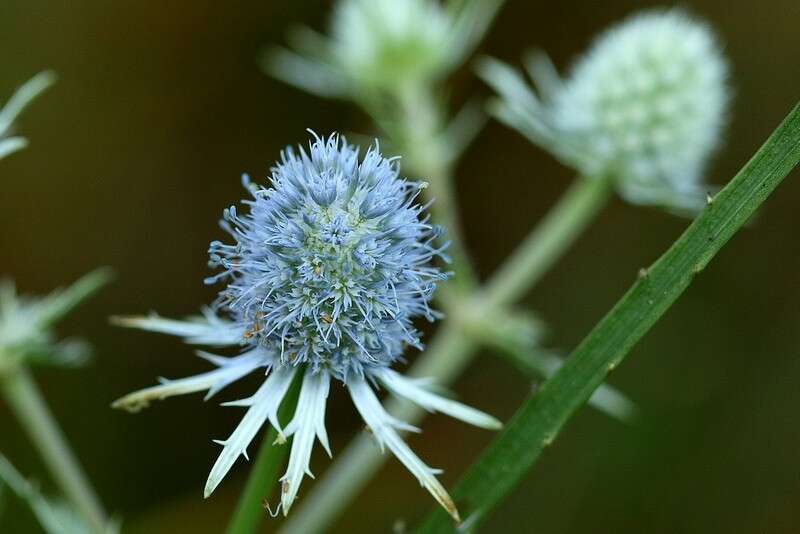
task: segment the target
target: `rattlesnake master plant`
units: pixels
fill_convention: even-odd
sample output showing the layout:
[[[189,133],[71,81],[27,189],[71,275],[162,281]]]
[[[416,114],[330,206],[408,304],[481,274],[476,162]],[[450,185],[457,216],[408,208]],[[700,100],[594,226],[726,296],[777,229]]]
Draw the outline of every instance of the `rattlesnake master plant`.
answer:
[[[11,135],[13,128],[13,122],[28,104],[52,84],[55,80],[55,74],[48,70],[37,75],[19,88],[0,111],[0,159],[27,146],[27,140],[23,137]]]
[[[494,59],[481,62],[479,72],[502,96],[491,106],[497,117],[587,176],[613,178],[621,195],[632,203],[662,205],[679,209],[695,209],[703,204],[708,186],[701,182],[705,163],[719,143],[730,94],[727,84],[728,69],[717,41],[709,28],[679,10],[656,10],[635,15],[601,34],[586,54],[576,62],[566,79],[561,79],[542,53],[531,54],[526,66],[539,91],[535,94],[516,71]]]
[[[446,75],[460,65],[486,31],[502,0],[452,0],[446,3],[435,0],[340,0],[335,4],[330,24],[330,36],[322,36],[307,28],[299,28],[289,36],[294,50],[274,49],[265,55],[265,69],[277,78],[321,96],[348,98],[372,105],[375,97],[384,94],[396,94],[416,85],[429,83]]]
[[[186,321],[166,320],[156,316],[118,320],[120,324],[181,336],[189,343],[240,347],[241,354],[228,358],[201,352],[218,369],[135,392],[115,402],[115,406],[135,411],[154,399],[204,390],[209,395],[256,369],[266,369],[267,378],[252,397],[226,404],[248,408],[235,432],[227,439],[206,483],[205,496],[214,490],[266,421],[280,431],[280,441],[295,435],[281,493],[283,512],[287,513],[306,474],[315,436],[330,455],[324,419],[331,378],[345,384],[355,405],[381,447],[387,446],[456,519],[456,507],[435,477],[436,471],[423,463],[402,440],[396,430],[417,430],[385,412],[372,387],[379,385],[430,410],[436,410],[486,428],[500,427],[498,420],[427,390],[427,382],[405,378],[390,367],[401,359],[406,346],[422,347],[412,320],[437,317],[428,305],[438,282],[447,278],[430,262],[443,251],[436,243],[441,232],[427,222],[424,208],[415,203],[421,185],[400,178],[397,160],[383,158],[375,145],[360,158],[359,151],[334,134],[326,139],[316,137],[308,150],[287,148],[271,174],[271,187],[260,187],[244,179],[251,196],[242,215],[233,207],[225,210],[222,225],[233,237],[233,243],[212,242],[210,248],[211,265],[220,271],[206,282],[226,284],[213,304],[201,317]],[[290,384],[299,373],[302,385],[294,418],[282,429],[276,415]]]

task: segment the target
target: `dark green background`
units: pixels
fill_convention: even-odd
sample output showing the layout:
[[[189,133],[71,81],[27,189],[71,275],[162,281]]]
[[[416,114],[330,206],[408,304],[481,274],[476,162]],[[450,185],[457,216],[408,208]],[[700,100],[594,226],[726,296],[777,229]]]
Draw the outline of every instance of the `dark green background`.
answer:
[[[215,224],[223,208],[241,198],[240,172],[263,178],[283,145],[306,141],[305,129],[365,132],[370,124],[352,105],[314,98],[265,77],[255,65],[261,46],[282,41],[286,29],[295,22],[323,26],[329,7],[326,2],[178,2],[16,1],[0,4],[0,96],[48,66],[61,75],[57,85],[24,114],[19,126],[33,145],[0,163],[0,275],[14,277],[23,291],[43,293],[99,265],[112,265],[118,276],[114,284],[62,325],[62,333],[87,335],[97,347],[92,365],[80,371],[42,370],[36,373],[54,410],[107,505],[126,519],[124,533],[220,532],[248,472],[241,462],[210,500],[202,501],[202,486],[218,449],[210,440],[228,435],[241,412],[193,397],[164,402],[137,416],[110,410],[109,401],[162,375],[176,378],[206,368],[179,340],[109,327],[108,315],[156,310],[166,315],[192,314],[215,293],[204,285],[207,242],[222,235]],[[612,376],[612,383],[633,397],[648,415],[641,426],[630,428],[590,410],[582,411],[485,530],[516,533],[707,532],[786,533],[800,531],[800,282],[800,186],[795,172],[767,203],[755,223],[736,237]],[[710,168],[709,180],[722,184],[737,171],[800,96],[797,0],[757,2],[706,0],[687,4],[717,27],[733,66],[734,103],[725,146]],[[641,267],[653,261],[680,233],[688,221],[615,201],[527,300],[552,326],[547,345],[570,350],[623,292]],[[483,275],[491,273],[568,184],[572,173],[514,133],[492,121],[466,155],[457,176],[468,242]],[[544,47],[562,68],[595,32],[647,2],[509,1],[482,50],[514,62],[528,46]],[[387,532],[399,518],[414,523],[434,502],[394,460],[330,530],[341,532]],[[411,444],[432,465],[446,469],[444,481],[450,485],[491,438],[490,433],[435,415]],[[454,387],[463,400],[506,419],[531,387],[506,364],[487,353]],[[0,405],[0,449],[25,473],[51,483],[7,408]],[[334,388],[327,418],[334,454],[363,426],[340,387]],[[18,502],[9,501],[0,519],[0,532],[36,532],[32,518]],[[453,78],[455,101],[489,93],[466,67]],[[230,400],[253,390],[256,377],[219,396]],[[312,466],[321,474],[330,461],[317,449]],[[281,521],[268,520],[265,533]]]

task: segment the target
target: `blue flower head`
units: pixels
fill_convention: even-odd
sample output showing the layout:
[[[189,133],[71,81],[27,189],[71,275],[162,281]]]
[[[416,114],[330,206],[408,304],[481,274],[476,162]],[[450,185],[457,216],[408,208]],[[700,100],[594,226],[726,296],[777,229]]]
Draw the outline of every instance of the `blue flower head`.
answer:
[[[423,185],[401,179],[397,159],[383,159],[376,144],[360,158],[359,151],[338,136],[315,137],[308,150],[287,148],[271,174],[271,187],[258,187],[245,177],[244,183],[251,196],[242,215],[233,206],[224,211],[222,226],[233,237],[233,243],[212,242],[209,263],[220,271],[206,282],[225,284],[214,304],[202,316],[179,322],[155,316],[121,319],[121,324],[180,336],[192,344],[240,347],[241,353],[231,358],[201,352],[217,369],[184,379],[169,380],[118,399],[113,405],[135,411],[155,399],[206,390],[208,398],[230,383],[259,368],[267,368],[267,377],[253,396],[225,404],[248,409],[229,439],[218,442],[224,447],[209,475],[204,494],[210,495],[267,420],[280,432],[279,442],[293,435],[289,465],[282,479],[281,504],[287,514],[308,467],[315,438],[330,453],[324,419],[331,377],[344,383],[356,407],[381,447],[388,447],[454,518],[459,518],[455,506],[431,469],[403,442],[397,431],[415,429],[385,412],[372,387],[380,384],[393,394],[408,399],[429,410],[440,411],[481,427],[498,428],[498,420],[428,390],[429,382],[409,379],[391,369],[408,345],[421,348],[420,335],[412,323],[416,317],[437,318],[429,306],[437,282],[448,277],[431,263],[446,245],[437,245],[442,231],[429,224],[425,209],[415,201]],[[302,374],[302,385],[293,420],[283,429],[276,415],[295,375]]]
[[[231,206],[224,213],[223,224],[234,240],[232,244],[213,242],[209,250],[212,265],[222,270],[207,282],[226,281],[215,306],[230,315],[251,342],[276,349],[282,364],[297,366],[308,364],[314,372],[324,369],[345,382],[350,375],[364,376],[365,369],[389,366],[402,355],[405,344],[421,348],[419,336],[411,321],[420,315],[432,321],[435,316],[428,305],[438,281],[447,278],[430,261],[441,252],[435,242],[441,232],[429,224],[422,207],[414,202],[422,185],[399,178],[398,162],[381,157],[376,144],[360,162],[358,150],[334,134],[327,139],[316,138],[308,151],[287,149],[272,173],[272,188],[258,187],[245,178],[245,184],[252,194],[244,215]]]

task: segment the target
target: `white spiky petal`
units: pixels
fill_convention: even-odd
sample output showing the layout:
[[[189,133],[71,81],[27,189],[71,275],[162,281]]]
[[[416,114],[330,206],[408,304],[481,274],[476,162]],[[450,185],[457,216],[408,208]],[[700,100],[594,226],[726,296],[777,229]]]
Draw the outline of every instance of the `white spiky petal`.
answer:
[[[259,346],[234,357],[226,357],[198,351],[199,356],[215,365],[216,369],[186,378],[174,380],[161,379],[161,384],[134,392],[114,402],[113,406],[136,412],[153,401],[172,396],[207,391],[207,399],[226,386],[259,368],[266,368],[269,374],[253,396],[222,404],[247,408],[245,415],[227,440],[215,441],[224,447],[212,468],[204,490],[205,498],[213,492],[241,455],[247,457],[247,448],[266,422],[280,431],[276,446],[285,444],[287,438],[293,437],[287,470],[281,479],[281,505],[284,515],[288,513],[298,494],[302,479],[307,475],[313,477],[309,466],[315,438],[319,441],[328,455],[332,456],[324,421],[331,374],[322,370],[282,365],[278,356]],[[429,380],[408,378],[388,368],[376,367],[364,376],[354,375],[347,378],[346,385],[354,404],[382,450],[388,448],[446,510],[457,521],[458,512],[451,498],[436,477],[441,471],[427,466],[403,440],[398,431],[419,432],[417,428],[390,415],[382,406],[370,384],[371,379],[384,386],[390,393],[409,400],[430,411],[437,411],[482,428],[496,429],[502,426],[497,419],[478,410],[431,392]],[[191,339],[202,339],[215,344],[239,344],[231,336],[231,324],[208,315],[204,318],[187,321],[169,320],[154,316],[121,320],[126,326],[134,326]],[[276,414],[298,370],[303,373],[298,402],[291,420],[283,430]]]
[[[219,442],[223,446],[223,450],[213,466],[209,475],[204,491],[204,496],[208,497],[214,490],[228,472],[240,455],[247,456],[246,450],[252,440],[267,420],[277,429],[281,429],[277,416],[277,411],[289,387],[297,369],[293,367],[277,367],[268,377],[262,385],[251,398],[224,404],[230,406],[248,406],[248,409],[238,426],[227,440]]]
[[[328,454],[332,456],[329,445],[324,421],[326,404],[330,383],[330,377],[326,372],[318,373],[306,372],[303,378],[302,386],[294,416],[284,431],[284,436],[288,437],[294,435],[287,470],[282,479],[281,502],[284,515],[287,514],[298,492],[303,476],[307,475],[313,478],[309,466],[315,435]]]
[[[204,308],[201,316],[191,317],[185,320],[178,320],[163,318],[156,314],[136,317],[118,317],[113,319],[114,323],[119,326],[134,328],[181,337],[186,343],[219,347],[242,345],[244,338],[244,328],[217,316],[209,308]]]
[[[115,401],[111,407],[124,409],[131,412],[136,412],[149,405],[152,400],[162,400],[168,397],[204,391],[208,391],[205,400],[210,398],[226,386],[250,373],[257,368],[269,366],[272,362],[272,356],[262,349],[257,348],[235,357],[227,358],[202,352],[197,353],[203,358],[217,365],[217,369],[196,375],[176,380],[160,379],[160,384],[131,393]]]
[[[386,446],[410,472],[417,478],[420,483],[458,523],[460,518],[453,501],[436,477],[441,471],[430,467],[420,460],[398,434],[396,430],[409,428],[387,413],[368,384],[365,379],[354,379],[348,383],[348,390],[357,409],[371,431],[382,450]]]

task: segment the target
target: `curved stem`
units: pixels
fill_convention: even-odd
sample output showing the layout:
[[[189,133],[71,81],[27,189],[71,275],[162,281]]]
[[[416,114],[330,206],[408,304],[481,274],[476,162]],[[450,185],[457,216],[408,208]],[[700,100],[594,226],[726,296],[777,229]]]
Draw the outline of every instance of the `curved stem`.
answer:
[[[28,371],[24,367],[11,371],[0,379],[0,388],[19,421],[55,479],[64,495],[84,518],[94,533],[101,533],[107,530],[108,522],[99,500],[69,447],[66,439],[49,410],[39,390]]]
[[[275,445],[278,434],[276,428],[270,427],[263,440],[245,486],[225,534],[250,534],[256,531],[260,523],[265,516],[264,502],[272,492],[278,477],[278,471],[283,464],[289,450],[289,444]],[[287,424],[295,409],[302,379],[302,372],[297,374],[279,410],[279,419],[282,425]]]

